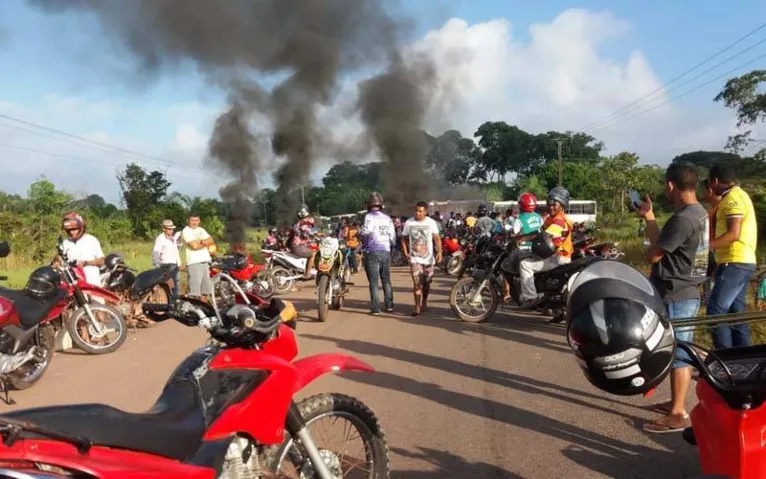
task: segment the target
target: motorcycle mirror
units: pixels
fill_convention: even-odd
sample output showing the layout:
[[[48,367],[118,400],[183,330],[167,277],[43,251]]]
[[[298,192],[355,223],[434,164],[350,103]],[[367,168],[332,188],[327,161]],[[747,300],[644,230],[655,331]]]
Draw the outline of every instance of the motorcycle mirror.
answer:
[[[10,254],[11,250],[10,245],[7,241],[3,241],[1,242],[0,243],[0,258],[2,258],[6,257]]]

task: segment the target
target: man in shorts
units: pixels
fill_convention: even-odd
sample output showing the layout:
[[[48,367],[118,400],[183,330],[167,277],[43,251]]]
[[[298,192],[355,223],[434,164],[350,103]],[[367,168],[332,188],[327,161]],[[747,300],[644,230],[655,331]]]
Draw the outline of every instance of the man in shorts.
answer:
[[[182,231],[181,235],[186,247],[186,257],[188,281],[188,295],[196,297],[208,296],[212,290],[209,274],[209,267],[212,260],[210,252],[211,247],[215,245],[214,240],[206,230],[200,226],[201,221],[198,214],[192,213],[188,219],[188,225]]]
[[[442,263],[442,242],[440,237],[438,224],[428,216],[428,203],[422,200],[416,204],[414,217],[406,221],[402,232],[403,240],[402,245],[404,254],[410,263],[414,286],[415,309],[412,315],[418,317],[426,307],[428,297],[436,263]],[[436,247],[436,255],[434,255],[434,243]]]

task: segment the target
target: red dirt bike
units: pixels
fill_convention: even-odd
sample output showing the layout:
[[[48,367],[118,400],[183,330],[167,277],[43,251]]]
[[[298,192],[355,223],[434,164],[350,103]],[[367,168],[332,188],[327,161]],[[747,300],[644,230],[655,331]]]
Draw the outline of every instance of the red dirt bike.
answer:
[[[324,373],[346,370],[373,371],[371,366],[350,356],[338,354],[321,354],[294,361],[298,351],[295,335],[289,327],[282,325],[285,304],[275,297],[265,308],[235,303],[225,310],[192,298],[183,298],[173,305],[144,303],[143,310],[155,321],[173,319],[185,325],[205,328],[214,340],[212,344],[199,348],[180,364],[172,374],[154,406],[144,413],[129,413],[105,405],[91,404],[56,406],[17,411],[0,416],[0,468],[42,476],[70,474],[74,476],[131,478],[168,477],[207,478],[266,477],[275,472],[281,477],[333,479],[347,476],[346,467],[359,462],[369,470],[364,476],[375,479],[387,478],[389,473],[388,449],[384,435],[373,412],[357,399],[342,394],[318,394],[296,403],[293,396]],[[316,442],[322,435],[315,433],[314,426],[327,419],[347,421],[356,430],[363,444],[358,454],[347,448],[332,450]]]
[[[90,354],[105,354],[115,351],[125,342],[128,332],[126,320],[120,308],[120,297],[107,289],[86,283],[83,269],[69,259],[63,249],[63,239],[58,237],[57,252],[62,261],[58,268],[62,276],[62,286],[68,289],[67,303],[69,307],[62,312],[62,321],[74,345]]]
[[[246,291],[251,291],[256,295],[264,299],[270,299],[275,293],[275,286],[273,276],[268,272],[266,264],[258,264],[253,261],[251,255],[239,254],[233,254],[214,259],[210,268],[210,277],[214,278],[218,273],[223,272],[234,278],[241,287]],[[233,295],[233,291],[221,291],[220,294],[226,294]]]

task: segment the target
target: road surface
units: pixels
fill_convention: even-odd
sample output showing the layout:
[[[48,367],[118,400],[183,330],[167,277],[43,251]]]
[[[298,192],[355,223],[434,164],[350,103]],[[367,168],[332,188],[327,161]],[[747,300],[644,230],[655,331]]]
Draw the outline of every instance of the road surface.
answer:
[[[390,442],[393,478],[589,478],[612,477],[627,478],[688,477],[699,473],[696,451],[677,435],[648,435],[640,431],[641,423],[656,416],[645,408],[650,402],[642,398],[610,397],[587,384],[568,351],[562,325],[548,325],[542,316],[521,316],[509,310],[497,313],[487,324],[473,325],[456,321],[446,300],[453,280],[437,273],[427,314],[416,319],[410,316],[413,301],[407,270],[398,267],[393,274],[396,308],[393,314],[370,315],[367,282],[362,272],[355,279],[343,311],[331,311],[328,323],[316,322],[314,291],[309,283],[303,283],[299,292],[289,295],[303,315],[298,325],[301,356],[321,352],[344,351],[361,357],[378,369],[376,374],[353,373],[322,378],[306,389],[306,395],[331,390],[362,398],[377,414]],[[0,412],[15,408],[79,402],[104,402],[136,413],[152,405],[172,369],[206,338],[202,331],[169,322],[132,334],[118,352],[103,356],[89,356],[79,353],[57,353],[46,375],[33,389],[12,393],[16,406],[0,405]],[[666,384],[653,400],[669,398]]]

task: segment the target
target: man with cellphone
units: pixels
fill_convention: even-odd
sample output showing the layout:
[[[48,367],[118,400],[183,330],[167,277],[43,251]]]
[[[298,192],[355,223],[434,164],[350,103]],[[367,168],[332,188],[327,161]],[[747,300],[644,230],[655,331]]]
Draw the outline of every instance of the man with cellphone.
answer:
[[[661,230],[657,224],[651,199],[647,194],[645,202],[641,203],[635,192],[631,192],[631,198],[638,211],[639,216],[646,220],[646,233],[650,243],[646,257],[652,265],[650,280],[664,301],[670,321],[697,316],[700,306],[699,284],[704,283],[707,272],[709,234],[708,213],[699,203],[696,195],[698,179],[697,168],[689,164],[671,164],[666,171],[665,184],[665,196],[673,204],[674,213]],[[687,353],[678,349],[671,373],[671,401],[653,406],[653,410],[664,415],[656,420],[645,424],[642,430],[652,433],[671,433],[681,431],[687,427],[689,417],[685,407],[685,401],[691,382],[691,366],[682,360],[689,359]],[[689,342],[693,339],[693,330],[674,327],[677,340]]]

